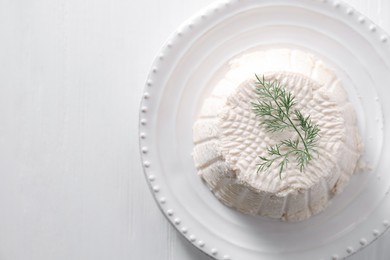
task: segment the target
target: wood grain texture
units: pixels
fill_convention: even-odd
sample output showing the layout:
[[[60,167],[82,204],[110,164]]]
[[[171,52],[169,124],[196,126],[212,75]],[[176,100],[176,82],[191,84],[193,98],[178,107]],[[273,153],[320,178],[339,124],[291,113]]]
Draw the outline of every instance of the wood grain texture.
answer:
[[[0,260],[84,259],[117,259],[206,260],[210,259],[187,242],[171,227],[160,212],[149,191],[142,171],[138,149],[138,109],[143,86],[155,54],[172,31],[187,18],[207,5],[209,1],[203,0],[135,1],[81,0],[77,1],[61,0],[12,1],[2,0],[0,4],[0,224]],[[386,0],[348,0],[350,4],[390,32],[390,2]],[[356,255],[351,259],[390,259],[390,233]]]

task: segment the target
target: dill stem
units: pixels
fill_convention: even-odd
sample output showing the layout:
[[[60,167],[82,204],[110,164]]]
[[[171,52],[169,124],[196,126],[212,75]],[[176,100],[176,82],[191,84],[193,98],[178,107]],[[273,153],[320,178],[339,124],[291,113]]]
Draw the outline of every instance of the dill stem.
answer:
[[[289,121],[291,125],[298,134],[300,139],[301,139],[305,149],[305,153],[311,158],[310,153],[309,153],[307,145],[303,137],[292,121],[289,116],[281,107],[278,101],[272,95],[269,90],[269,89],[266,88],[266,90],[271,97],[274,101],[280,110],[286,117],[288,121]],[[282,122],[284,122],[283,120]]]
[[[312,158],[310,152],[311,150],[316,151],[311,147],[314,143],[314,139],[318,134],[319,130],[317,125],[312,125],[311,121],[309,117],[305,118],[298,109],[293,112],[295,113],[290,113],[290,108],[296,104],[294,100],[296,98],[292,94],[284,89],[278,81],[265,81],[264,76],[260,79],[255,73],[259,86],[256,92],[260,98],[269,99],[269,102],[264,101],[257,104],[253,103],[255,112],[257,116],[261,116],[265,118],[261,125],[265,125],[265,130],[272,132],[281,131],[286,128],[292,127],[298,135],[294,142],[290,139],[285,140],[280,144],[273,146],[267,148],[269,157],[263,157],[259,156],[263,162],[259,164],[258,171],[268,168],[277,160],[282,160],[279,164],[280,169],[279,176],[281,179],[281,173],[287,165],[290,154],[294,154],[295,156],[301,171]],[[287,148],[281,153],[279,149],[282,147]],[[294,120],[299,121],[295,125]],[[302,142],[301,146],[299,143],[300,139]],[[274,106],[270,104],[274,102]]]

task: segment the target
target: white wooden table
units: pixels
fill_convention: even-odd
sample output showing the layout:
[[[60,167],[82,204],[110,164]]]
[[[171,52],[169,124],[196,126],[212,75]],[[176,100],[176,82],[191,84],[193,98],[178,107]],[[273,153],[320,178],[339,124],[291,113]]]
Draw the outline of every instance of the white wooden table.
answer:
[[[149,0],[145,1],[127,0],[56,0],[14,1],[0,0],[0,260],[80,259],[87,260],[109,259],[160,260],[210,260],[187,242],[170,226],[157,207],[144,179],[138,149],[138,109],[143,85],[154,56],[170,33],[184,20],[208,4],[207,0]],[[390,32],[390,0],[347,0],[350,4]],[[390,259],[390,233],[350,259]]]

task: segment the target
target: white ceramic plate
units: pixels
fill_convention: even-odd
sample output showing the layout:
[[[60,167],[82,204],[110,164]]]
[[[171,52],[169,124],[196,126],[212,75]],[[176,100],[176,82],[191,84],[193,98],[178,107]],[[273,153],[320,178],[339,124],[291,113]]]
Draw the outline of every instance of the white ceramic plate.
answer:
[[[217,3],[191,18],[170,37],[157,56],[146,83],[140,114],[140,146],[145,173],[156,200],[162,211],[177,229],[191,242],[201,250],[217,259],[268,259],[341,259],[363,248],[385,232],[389,226],[390,216],[390,161],[388,157],[390,150],[389,132],[390,104],[387,99],[390,95],[390,38],[379,28],[352,8],[341,2],[310,0],[234,0]],[[343,80],[350,98],[358,114],[359,125],[365,147],[364,157],[371,169],[354,176],[345,191],[333,199],[331,205],[322,213],[300,223],[284,223],[266,218],[246,216],[221,204],[206,187],[196,173],[191,155],[192,149],[192,126],[204,98],[209,94],[213,84],[222,78],[227,69],[227,62],[236,56],[255,49],[264,49],[276,46],[301,49],[314,53],[334,68],[339,78]]]

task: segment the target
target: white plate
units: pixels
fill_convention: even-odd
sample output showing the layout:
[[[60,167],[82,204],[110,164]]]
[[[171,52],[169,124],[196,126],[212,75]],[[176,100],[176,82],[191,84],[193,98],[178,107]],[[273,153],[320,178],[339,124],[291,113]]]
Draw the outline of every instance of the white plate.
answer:
[[[170,37],[155,60],[146,84],[140,112],[140,145],[145,173],[156,200],[162,211],[177,229],[191,242],[201,250],[217,259],[268,259],[341,259],[363,248],[384,233],[389,226],[390,216],[390,161],[388,157],[390,150],[389,132],[390,104],[386,99],[390,96],[390,38],[369,20],[342,2],[307,0],[234,0],[226,2],[219,2],[191,18]],[[275,46],[302,49],[316,54],[332,66],[345,85],[351,100],[358,114],[359,125],[365,147],[364,158],[372,169],[354,176],[345,191],[333,199],[331,205],[322,213],[300,223],[285,223],[260,217],[246,216],[221,204],[206,187],[196,173],[191,155],[192,149],[192,126],[203,100],[209,93],[213,84],[223,77],[227,62],[234,57],[254,49],[270,48]]]

